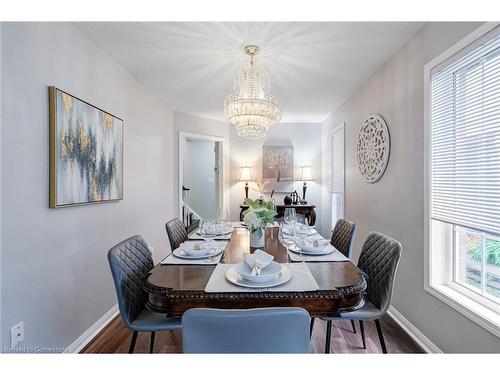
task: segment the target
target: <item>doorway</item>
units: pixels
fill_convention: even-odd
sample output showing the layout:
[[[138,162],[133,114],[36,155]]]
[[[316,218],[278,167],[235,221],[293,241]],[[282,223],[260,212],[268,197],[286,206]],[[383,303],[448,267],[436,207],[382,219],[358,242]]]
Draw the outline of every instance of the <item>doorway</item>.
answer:
[[[198,227],[201,220],[211,220],[217,218],[218,212],[222,212],[223,206],[223,138],[187,133],[180,133],[179,146],[179,215],[189,233]]]

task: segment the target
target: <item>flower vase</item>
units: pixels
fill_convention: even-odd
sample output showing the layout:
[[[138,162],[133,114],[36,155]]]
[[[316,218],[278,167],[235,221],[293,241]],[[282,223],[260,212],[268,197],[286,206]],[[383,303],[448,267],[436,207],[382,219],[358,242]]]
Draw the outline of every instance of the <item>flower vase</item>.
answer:
[[[261,228],[258,229],[254,231],[251,231],[250,236],[250,247],[255,248],[264,248],[265,241],[264,230]]]

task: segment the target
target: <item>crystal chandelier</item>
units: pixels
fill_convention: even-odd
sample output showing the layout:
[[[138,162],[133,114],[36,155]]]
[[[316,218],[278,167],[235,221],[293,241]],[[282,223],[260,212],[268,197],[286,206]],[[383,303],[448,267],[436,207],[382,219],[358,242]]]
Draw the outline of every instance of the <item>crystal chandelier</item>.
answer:
[[[259,47],[254,45],[249,45],[244,48],[246,54],[250,55],[250,63],[240,69],[234,81],[234,93],[226,97],[224,105],[226,119],[235,126],[236,132],[240,137],[251,139],[256,139],[265,137],[268,128],[272,125],[278,123],[281,119],[281,110],[278,105],[278,100],[270,95],[270,76],[267,70],[261,65],[254,63],[254,57],[259,53]]]

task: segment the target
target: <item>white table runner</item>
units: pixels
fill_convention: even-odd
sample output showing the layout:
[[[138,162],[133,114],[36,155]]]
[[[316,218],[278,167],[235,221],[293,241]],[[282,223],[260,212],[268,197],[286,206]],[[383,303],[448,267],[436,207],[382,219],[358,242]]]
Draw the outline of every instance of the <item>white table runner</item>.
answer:
[[[224,254],[224,250],[218,255],[213,257],[209,260],[208,258],[196,259],[192,259],[178,258],[172,253],[162,260],[161,264],[187,265],[214,265],[219,263],[221,259]],[[218,247],[224,247],[224,249],[227,247],[228,241],[218,241],[217,244]]]
[[[212,274],[205,289],[205,292],[210,293],[256,292],[268,291],[285,292],[297,292],[318,290],[319,286],[305,263],[298,264],[282,264],[291,268],[292,278],[284,284],[275,287],[258,289],[256,288],[247,288],[235,285],[229,282],[226,278],[226,273],[229,268],[234,266],[234,264],[218,264]]]

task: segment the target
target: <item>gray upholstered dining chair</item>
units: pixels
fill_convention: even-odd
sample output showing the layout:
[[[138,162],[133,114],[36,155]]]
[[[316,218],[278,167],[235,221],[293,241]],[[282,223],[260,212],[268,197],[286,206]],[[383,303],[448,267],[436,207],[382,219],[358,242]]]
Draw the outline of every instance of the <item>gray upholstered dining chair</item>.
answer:
[[[179,329],[181,328],[181,319],[168,318],[164,315],[152,312],[145,307],[147,295],[143,288],[143,281],[154,266],[151,253],[146,243],[141,236],[137,235],[120,242],[108,251],[108,258],[115,286],[120,314],[123,322],[129,329],[133,331],[132,340],[129,349],[129,353],[133,353],[138,333],[139,332],[151,332],[150,343],[150,353],[153,353],[155,334],[156,331]]]
[[[331,245],[345,256],[350,259],[352,254],[352,246],[354,241],[354,237],[356,228],[356,224],[350,221],[343,219],[338,219],[332,233],[331,242],[330,240]],[[313,331],[315,318],[311,318],[310,327],[310,334],[311,336]],[[354,321],[350,321],[355,334],[356,332]]]
[[[331,244],[340,252],[345,256],[350,259],[352,254],[352,247],[356,226],[356,224],[350,221],[343,219],[339,219],[336,223],[335,227],[332,233]]]
[[[309,346],[309,315],[307,311],[301,308],[285,307],[283,308],[260,308],[244,310],[234,310],[195,308],[184,313],[182,320],[183,353],[307,353]]]
[[[172,251],[178,248],[180,244],[188,240],[188,234],[184,225],[177,217],[167,222],[165,225],[171,248]]]
[[[364,305],[359,309],[354,311],[341,313],[341,317],[323,317],[322,319],[327,320],[327,332],[325,352],[329,353],[332,320],[342,319],[357,320],[359,321],[363,344],[363,348],[366,348],[364,328],[364,321],[375,321],[375,323],[383,353],[387,353],[387,351],[379,318],[383,316],[389,308],[397,269],[401,255],[402,247],[399,242],[383,234],[376,232],[370,232],[363,246],[358,262],[358,268],[366,274],[367,278],[367,286]]]

